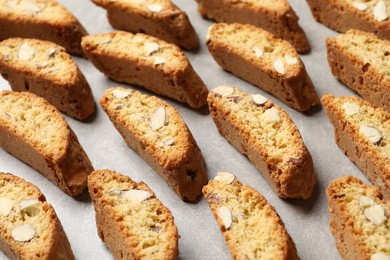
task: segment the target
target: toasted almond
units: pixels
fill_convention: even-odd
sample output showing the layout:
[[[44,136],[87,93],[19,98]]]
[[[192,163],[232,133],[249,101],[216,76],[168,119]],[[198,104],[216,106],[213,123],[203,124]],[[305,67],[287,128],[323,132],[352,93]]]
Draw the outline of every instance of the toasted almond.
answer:
[[[170,138],[164,141],[161,141],[157,144],[161,147],[166,147],[171,146],[175,143],[175,139],[174,138]]]
[[[140,203],[148,199],[153,196],[153,194],[147,191],[143,190],[136,190],[132,189],[134,190],[129,190],[123,191],[120,193],[120,197],[130,200],[135,202]]]
[[[229,208],[225,206],[221,206],[223,207],[218,208],[217,213],[218,217],[220,218],[226,230],[230,228],[232,224],[233,218],[232,219],[232,214]]]
[[[372,223],[376,225],[380,225],[383,224],[386,219],[385,214],[384,208],[380,205],[374,205],[364,209],[364,212],[363,212],[366,218]]]
[[[273,64],[274,68],[278,73],[283,75],[284,73],[285,75],[285,70],[283,62],[284,61],[280,58],[276,58],[278,59],[275,59]]]
[[[214,180],[222,182],[227,182],[225,183],[230,184],[234,181],[235,177],[233,174],[226,172],[219,172],[218,171],[217,176],[214,177]]]
[[[365,11],[368,7],[368,5],[364,3],[360,2],[354,2],[352,5],[357,9],[361,11]]]
[[[150,4],[152,5],[148,5],[147,8],[151,11],[157,13],[161,12],[163,8],[162,7],[161,5],[157,4]]]
[[[150,126],[152,130],[157,130],[164,126],[166,121],[166,111],[164,107],[160,106],[153,114],[151,117],[150,122]]]
[[[14,201],[8,198],[6,198],[2,197],[1,199],[0,197],[0,215],[4,216],[8,216],[11,212],[14,204]]]
[[[27,42],[23,42],[20,46],[18,52],[18,59],[24,61],[28,61],[32,59],[35,53],[35,51]]]
[[[261,48],[257,46],[256,45],[253,49],[253,51],[257,57],[261,57],[264,56],[264,50]]]
[[[223,86],[219,86],[211,90],[213,93],[217,93],[218,94],[222,97],[226,97],[234,93],[234,88],[229,86],[221,85]]]
[[[384,21],[388,19],[387,8],[384,0],[379,0],[375,6],[374,5],[373,12],[374,16],[376,20],[380,22]]]
[[[35,216],[39,213],[39,209],[38,207],[40,203],[38,199],[27,199],[25,200],[24,200],[19,204],[20,208],[21,211],[26,213],[29,216]]]
[[[269,121],[270,122],[279,122],[281,119],[279,113],[279,112],[276,108],[272,107],[272,108],[266,110],[263,115],[264,115],[265,120]]]
[[[159,50],[159,46],[158,43],[151,41],[147,41],[149,42],[145,42],[144,46],[146,53],[146,55],[150,55],[155,52]]]
[[[251,97],[253,102],[257,105],[262,105],[266,103],[269,100],[260,94],[252,94]]]
[[[17,226],[12,230],[11,235],[14,240],[18,242],[27,242],[34,238],[36,232],[34,227],[30,225],[24,224],[23,225]]]
[[[370,206],[376,205],[375,204],[374,200],[366,196],[362,195],[358,197],[358,201],[359,207],[366,208]]]
[[[348,115],[348,116],[356,114],[360,112],[360,106],[354,103],[346,102],[342,104],[342,106],[346,115]]]
[[[287,64],[292,65],[294,65],[298,63],[298,59],[296,57],[290,56],[286,56],[285,59],[287,63]]]
[[[154,64],[157,65],[166,63],[166,58],[161,56],[157,56],[155,57],[154,58]]]
[[[38,13],[42,11],[44,9],[44,5],[40,4],[39,5],[31,1],[26,0],[20,3],[21,8],[22,6],[23,11],[33,15]]]
[[[56,53],[56,48],[52,48],[47,51],[47,56],[52,57],[54,57]]]
[[[121,99],[121,98],[125,98],[131,94],[130,92],[120,90],[116,89],[112,91],[112,95],[116,98]]]
[[[381,133],[377,128],[370,126],[366,125],[362,125],[359,130],[359,132],[369,140],[369,142],[374,143],[372,144],[377,144],[381,141],[382,137]]]

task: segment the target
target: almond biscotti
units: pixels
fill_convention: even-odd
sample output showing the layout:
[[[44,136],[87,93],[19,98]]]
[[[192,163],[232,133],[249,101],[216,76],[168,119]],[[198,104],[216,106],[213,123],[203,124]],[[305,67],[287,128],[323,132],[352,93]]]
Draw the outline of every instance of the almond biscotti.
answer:
[[[46,177],[66,193],[71,196],[75,196],[81,193],[85,188],[87,184],[87,177],[93,168],[86,154],[78,141],[76,136],[59,111],[45,100],[31,93],[23,92],[18,92],[4,91],[0,93],[0,147],[35,169]]]
[[[319,100],[314,89],[312,82],[307,73],[304,65],[294,48],[287,42],[276,38],[271,34],[261,29],[251,25],[231,24],[220,23],[212,25],[209,30],[207,40],[207,46],[214,59],[224,69],[273,95],[288,105],[300,111],[304,111],[308,110],[313,106],[319,104]]]
[[[339,32],[346,32],[350,29],[356,29],[368,32],[375,33],[379,38],[390,40],[390,0],[307,0],[313,15],[317,21]]]
[[[94,112],[94,99],[88,83],[77,65],[65,51],[63,47],[51,42],[33,39],[11,38],[0,42],[0,73],[10,83],[11,87],[14,91],[28,91],[44,98],[57,108],[70,116],[80,120],[84,120]]]
[[[89,60],[102,72],[111,79],[118,81],[142,86],[149,90],[161,95],[166,96],[181,102],[186,103],[191,107],[195,108],[199,108],[205,105],[207,97],[208,91],[202,80],[196,73],[185,55],[177,46],[165,42],[154,37],[143,34],[133,34],[125,32],[112,32],[86,36],[82,40],[82,46]]]
[[[49,260],[53,259],[64,260],[69,260],[74,259],[70,244],[61,224],[52,206],[47,202],[45,197],[36,186],[16,176],[9,174],[0,172],[0,250],[11,259],[36,259]]]
[[[12,37],[35,38],[54,42],[64,47],[66,51],[72,54],[79,55],[83,54],[80,44],[82,36],[88,35],[86,31],[72,13],[68,11],[65,7],[53,0],[0,0],[0,41]]]
[[[96,214],[96,220],[99,237],[108,247],[112,253],[115,259],[147,259],[164,260],[177,259],[178,255],[178,231],[171,213],[169,209],[161,203],[150,188],[143,182],[138,183],[134,182],[131,178],[110,170],[96,170],[88,178],[88,187],[94,206]]]
[[[373,34],[355,30],[349,30],[346,34],[342,34],[337,37],[331,38],[327,38],[326,43],[328,55],[328,61],[332,71],[333,75],[339,79],[350,88],[355,91],[366,100],[377,106],[381,106],[390,113],[390,47],[390,41],[385,40],[381,40]]]
[[[367,102],[355,97],[337,97],[327,94],[322,97],[322,102],[329,118],[334,127],[336,143],[341,149],[366,175],[371,182],[381,190],[386,199],[390,199],[390,162],[389,158],[390,154],[390,114],[382,109],[373,106]]]
[[[97,5],[106,9],[109,22],[114,28],[135,33],[143,33],[157,37],[167,42],[175,44],[186,49],[194,49],[198,47],[198,39],[195,31],[190,22],[186,13],[181,10],[169,0],[121,0],[117,1],[103,0],[91,0]]]
[[[139,92],[117,87],[107,90],[100,100],[100,104],[111,120],[130,148],[137,152],[168,184],[184,201],[194,201],[201,193],[201,189],[207,182],[207,177],[203,158],[200,150],[187,126],[176,109],[165,102],[153,96],[144,95]]]
[[[308,52],[310,49],[310,45],[304,32],[298,23],[299,19],[289,4],[287,0],[260,1],[252,0],[239,1],[235,0],[197,0],[198,4],[198,9],[201,15],[208,18],[216,20],[218,22],[231,23],[250,24],[268,31],[275,35],[277,37],[285,40],[291,43],[297,51],[301,53]]]
[[[227,243],[228,247],[233,259],[299,259],[295,245],[285,228],[284,224],[275,210],[260,193],[251,187],[244,185],[232,174],[225,172],[219,172],[216,177],[207,184],[203,189],[203,193],[218,224]]]
[[[280,198],[302,198],[306,199],[311,196],[316,180],[311,155],[306,147],[298,130],[286,112],[266,98],[259,94],[248,95],[235,87],[225,86],[221,86],[212,90],[208,97],[209,108],[212,117],[221,135],[229,141],[237,150],[246,155],[249,159],[262,174]]]
[[[382,260],[390,259],[390,201],[383,199],[379,189],[365,184],[357,178],[350,176],[346,176],[332,181],[327,189],[327,195],[330,218],[330,225],[333,236],[336,238],[336,245],[343,259],[359,259]]]

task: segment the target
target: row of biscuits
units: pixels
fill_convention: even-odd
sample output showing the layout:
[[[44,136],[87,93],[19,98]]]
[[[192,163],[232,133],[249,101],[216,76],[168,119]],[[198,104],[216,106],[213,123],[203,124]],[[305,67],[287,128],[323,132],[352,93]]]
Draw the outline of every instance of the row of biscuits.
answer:
[[[61,145],[56,145],[55,141],[57,141],[55,137],[51,136],[51,142],[47,142],[46,140],[36,140],[37,136],[32,135],[28,136],[23,136],[23,133],[26,132],[26,128],[31,131],[32,127],[28,128],[30,126],[27,124],[40,124],[34,127],[37,128],[36,134],[39,138],[39,133],[46,131],[51,130],[57,127],[57,131],[60,132],[62,129],[57,125],[61,124],[57,121],[61,121],[59,117],[61,117],[58,111],[56,111],[54,107],[51,107],[47,102],[40,98],[32,94],[25,93],[9,92],[3,92],[2,96],[2,101],[1,103],[4,111],[2,121],[7,121],[8,119],[9,126],[6,126],[7,130],[12,130],[16,132],[14,133],[5,131],[10,134],[2,137],[4,138],[1,143],[5,144],[4,148],[10,150],[8,151],[18,156],[24,156],[17,153],[21,151],[28,152],[27,149],[30,148],[30,154],[26,154],[27,156],[34,157],[38,160],[31,161],[23,157],[19,159],[23,159],[28,163],[38,163],[43,164],[39,162],[39,156],[37,158],[37,153],[46,151],[50,149],[49,147],[54,145],[54,148],[61,147]],[[222,86],[217,88],[210,93],[209,98],[210,105],[210,109],[215,120],[217,125],[219,125],[218,121],[224,120],[228,123],[222,124],[220,130],[223,135],[226,128],[229,127],[229,124],[234,124],[233,118],[235,117],[239,120],[240,109],[234,109],[234,106],[241,106],[242,108],[245,106],[250,106],[254,108],[258,111],[262,111],[264,106],[264,112],[258,116],[259,122],[265,125],[268,123],[273,124],[285,121],[287,125],[284,128],[291,127],[291,122],[288,121],[288,116],[279,108],[275,107],[266,99],[258,94],[257,95],[247,96],[243,93],[236,89],[230,87]],[[146,117],[151,119],[146,121],[146,128],[150,128],[153,130],[157,130],[161,128],[169,128],[165,126],[165,122],[169,127],[169,124],[178,124],[170,121],[175,121],[175,116],[176,116],[176,121],[178,116],[179,115],[172,115],[173,110],[171,112],[169,107],[165,106],[165,109],[162,105],[163,105],[162,101],[158,101],[152,97],[151,101],[148,101],[146,96],[140,98],[139,93],[121,88],[117,88],[108,90],[106,95],[101,99],[101,103],[104,108],[108,113],[112,113],[112,118],[117,117],[118,119],[112,121],[121,121],[120,118],[122,112],[126,113],[126,109],[127,109],[133,106],[133,111],[135,112],[139,110],[140,116],[135,115],[133,120],[137,121]],[[278,152],[287,155],[287,165],[286,172],[278,178],[288,178],[283,180],[271,180],[277,177],[277,173],[271,174],[268,178],[270,183],[275,182],[276,188],[275,188],[282,198],[287,195],[282,192],[293,192],[298,190],[298,192],[306,192],[303,187],[299,187],[298,184],[302,182],[302,185],[308,185],[307,187],[309,188],[308,192],[309,196],[313,187],[313,183],[308,182],[308,178],[306,178],[302,173],[312,174],[310,178],[314,181],[312,169],[311,158],[306,159],[300,155],[294,154],[289,155],[289,151],[283,151],[283,148],[279,148],[274,152]],[[358,116],[362,116],[368,120],[372,121],[367,123],[367,124],[375,122],[377,123],[383,121],[388,122],[389,114],[380,108],[375,108],[370,105],[366,102],[360,101],[359,99],[345,98],[344,99],[340,98],[342,100],[337,105],[341,108],[336,108],[336,104],[331,104],[330,100],[334,103],[336,100],[333,101],[334,97],[330,96],[324,96],[323,101],[329,111],[338,109],[341,119],[335,121],[338,125],[344,121],[349,119],[343,119],[346,115],[351,117],[353,119]],[[123,255],[126,251],[116,248],[120,246],[125,249],[127,244],[127,239],[123,238],[124,243],[122,246],[114,237],[121,236],[114,232],[121,232],[119,231],[112,230],[113,221],[118,222],[119,227],[125,225],[130,225],[131,228],[138,227],[138,224],[142,226],[145,225],[143,222],[135,224],[128,224],[129,221],[133,222],[132,217],[126,218],[122,217],[127,215],[126,210],[120,214],[121,218],[119,218],[119,221],[114,219],[116,219],[116,214],[113,215],[109,213],[111,211],[105,213],[100,213],[99,207],[95,205],[97,213],[97,221],[99,228],[99,233],[102,240],[106,242],[113,253],[115,255],[119,254]],[[357,126],[355,126],[350,122],[351,128],[359,128],[361,133],[359,136],[354,136],[350,133],[349,136],[355,138],[359,138],[360,145],[363,149],[367,149],[372,152],[373,159],[381,160],[379,159],[383,156],[379,153],[381,151],[377,152],[371,147],[373,146],[381,144],[386,152],[387,146],[388,146],[387,141],[389,129],[385,128],[381,128],[376,131],[382,135],[378,136],[372,136],[372,130],[361,130],[363,127],[369,128],[364,121],[360,119]],[[16,242],[21,242],[23,243],[28,242],[34,239],[34,234],[38,231],[30,226],[26,226],[26,224],[24,224],[15,227],[15,226],[11,229],[7,229],[4,231],[5,237],[9,237],[9,233],[13,234],[14,241],[10,240],[12,241],[11,246],[9,245],[10,239],[6,240],[6,245],[9,246],[2,249],[12,256],[12,253],[9,253],[10,251],[8,247],[12,248],[12,245],[16,243],[19,247],[21,245]],[[239,256],[242,254],[252,254],[257,257],[264,256],[271,253],[267,250],[263,251],[256,247],[255,247],[250,250],[241,251],[240,247],[236,248],[236,243],[230,244],[229,240],[231,239],[234,241],[237,239],[243,243],[244,248],[247,242],[249,246],[253,241],[252,239],[248,240],[240,238],[240,234],[246,226],[245,223],[238,226],[243,225],[241,228],[240,226],[236,232],[232,230],[233,234],[226,237],[229,247],[233,256],[237,255]],[[134,200],[137,203],[142,203],[150,198],[153,195],[150,195],[138,192],[127,192],[130,190],[135,190],[133,188],[121,188],[109,186],[110,189],[103,194],[107,193],[111,196],[118,196],[124,199],[126,204],[129,199],[133,204]],[[374,233],[375,235],[381,237],[383,234],[383,239],[378,239],[378,242],[375,242],[375,248],[362,245],[362,252],[358,251],[357,254],[365,255],[384,255],[384,256],[388,254],[385,244],[387,239],[388,233],[381,231],[378,233]],[[233,215],[238,217],[241,215],[237,212],[233,214],[231,211],[235,208],[234,205],[230,205],[230,208],[221,210],[217,209],[215,212],[212,206],[213,211],[219,221],[222,221],[222,224],[220,224],[221,230],[225,230],[229,229],[233,222]],[[377,226],[380,225],[387,225],[386,219],[387,211],[386,206],[379,206],[381,207],[376,207],[366,213],[364,213],[367,218],[372,224]],[[199,173],[192,178],[184,178],[187,176],[182,177],[178,174],[172,173],[171,178],[176,176],[177,179],[167,179],[167,181],[174,189],[179,184],[179,189],[183,179],[189,186],[185,187],[183,192],[189,191],[189,188],[194,189],[194,184],[199,183],[201,176]],[[270,219],[266,220],[263,219],[262,214],[257,213],[255,212],[260,209],[256,207],[255,209],[249,210],[244,211],[244,217],[241,218],[246,219],[245,213],[250,215],[248,217],[252,218],[252,214],[254,214],[254,223],[256,223],[260,226],[248,227],[247,233],[250,230],[256,233],[257,232],[265,232],[269,233],[271,231],[266,231],[262,228],[260,224],[269,221],[273,221],[275,217],[270,217]],[[158,146],[163,149],[168,148],[174,144],[179,144],[183,142],[180,138],[173,141],[169,140],[162,140],[158,138],[152,137],[152,140],[159,140]],[[297,258],[296,253],[293,253],[295,249],[293,242],[289,240],[283,242],[279,242],[281,247],[285,247],[289,242],[292,246],[291,250],[294,250],[289,253],[289,251],[283,253],[286,253],[288,255],[292,254],[290,257],[294,257],[293,255]],[[210,203],[217,203],[219,206],[220,201],[224,201],[223,196],[221,199],[220,195],[206,195],[210,199]],[[63,179],[68,182],[67,177],[73,177],[67,174],[61,173],[64,175],[58,175],[56,176],[57,172],[55,173],[50,173],[58,178],[54,178],[51,176],[47,176],[55,181],[59,179]],[[217,179],[218,180],[222,180],[226,181],[230,183],[230,182],[235,179],[228,174],[221,175],[221,173]],[[154,254],[158,254],[162,252],[158,249],[160,245],[159,243],[154,249],[147,250],[151,255],[147,254],[148,257],[153,257]],[[231,109],[228,117],[219,116],[214,113],[219,110],[223,113],[223,109]],[[376,119],[376,120],[364,115],[364,113],[375,113],[370,110],[376,110],[375,112],[377,113],[380,120]],[[265,140],[271,137],[269,132],[260,132],[255,133],[260,136]],[[135,104],[147,104],[150,103],[151,108],[144,109],[137,109]],[[89,190],[95,194],[101,194],[100,189],[93,186],[90,186]],[[272,147],[267,148],[267,146],[263,144],[252,144],[253,148],[260,146],[259,148],[267,150]],[[299,173],[294,173],[288,172],[292,169],[295,172],[294,165],[298,169],[302,168],[306,171]],[[129,127],[131,131],[131,125],[127,125],[123,122],[118,124],[118,131],[122,125],[125,129]],[[145,140],[144,143],[145,146],[152,146],[151,149],[154,146],[153,141]],[[132,146],[131,142],[137,142],[137,136],[134,137],[129,137],[129,146]],[[282,133],[280,134],[293,133],[290,131],[283,130],[283,127],[276,131]],[[5,195],[6,196],[2,197],[3,201],[2,200],[4,206],[4,202],[8,203],[10,199],[7,197],[7,193],[5,191]],[[227,104],[222,103],[218,104],[216,99],[221,99],[225,97]],[[149,227],[153,232],[157,233],[154,231],[155,221],[150,224],[145,228]],[[80,153],[84,153],[81,151],[77,152],[73,151],[69,154],[76,156]],[[243,141],[245,146],[245,142],[249,142],[246,145],[253,141],[250,136],[252,134],[249,134],[249,138],[247,141]],[[293,145],[284,145],[281,143],[281,147],[289,147],[298,148]],[[247,112],[250,116],[252,114],[253,117],[257,117],[256,116],[255,112],[251,112],[247,110]],[[384,176],[378,175],[374,175],[373,178],[380,179]],[[27,238],[19,240],[19,235],[23,237],[27,232]],[[136,134],[137,129],[133,129],[133,132],[129,132],[129,135]],[[160,120],[159,111],[164,111],[162,114],[162,120]],[[143,235],[138,235],[137,238],[143,241]],[[58,183],[59,186],[69,193],[69,191],[65,188],[61,187],[62,183]],[[145,151],[145,154],[142,154],[146,157],[146,161],[148,156],[148,151]],[[79,160],[70,158],[69,162],[74,162]],[[169,132],[174,132],[176,129],[172,129],[167,133],[169,138]],[[58,161],[57,154],[53,159],[54,161]],[[164,175],[164,172],[161,177],[168,177],[169,173]],[[36,113],[38,110],[40,117],[42,114],[42,117],[38,118]],[[18,147],[18,143],[24,145],[26,147]],[[381,198],[381,194],[378,189],[378,198]],[[302,148],[294,149],[296,152],[305,148]],[[287,187],[282,187],[281,189],[278,185],[287,185]],[[8,136],[12,136],[13,133],[14,137],[10,139],[7,139]],[[299,141],[295,136],[292,141]],[[289,180],[294,186],[289,187]],[[238,125],[236,125],[235,129],[239,129],[241,127]],[[159,158],[158,154],[154,156],[156,160]],[[207,188],[205,187],[202,189],[207,193]],[[126,123],[127,118],[122,118],[122,122],[124,120]],[[106,180],[100,183],[110,183]],[[181,190],[175,190],[180,195]],[[265,169],[262,173],[266,174],[267,170]],[[293,197],[293,194],[288,194],[287,196]],[[277,255],[272,255],[277,257],[279,253],[273,252]],[[140,125],[138,128],[142,128],[142,121]],[[150,247],[150,241],[147,247],[146,245],[147,249]],[[140,153],[141,153],[142,148],[138,148]],[[46,136],[50,135],[50,132],[45,134]],[[60,136],[59,141],[64,140]],[[247,149],[251,149],[251,147],[247,145]],[[203,186],[201,182],[199,187],[201,188]],[[137,254],[129,252],[125,254]],[[11,251],[15,253],[16,249],[11,250]],[[60,149],[59,153],[64,150],[65,149]],[[240,139],[240,134],[236,136]],[[278,137],[273,137],[277,141]],[[268,152],[269,156],[273,152]],[[363,159],[368,158],[363,155]],[[383,164],[379,162],[379,167]],[[128,194],[122,196],[121,193]],[[187,199],[192,198],[187,195]],[[298,195],[299,197],[308,195]],[[18,231],[14,234],[14,229]],[[148,115],[149,111],[153,112],[152,113]],[[163,135],[165,138],[167,134],[165,131],[165,136]],[[374,156],[376,152],[379,155]],[[83,160],[88,160],[88,158],[84,158]],[[293,179],[298,177],[297,181]],[[31,150],[31,148],[32,148],[38,151]],[[91,179],[93,174],[88,178]],[[85,186],[86,179],[84,182],[84,188]],[[8,217],[9,213],[4,216]],[[117,111],[117,115],[115,115],[115,111]],[[341,131],[345,131],[344,127]],[[225,137],[229,140],[229,136]],[[234,144],[233,138],[231,142]],[[272,164],[272,160],[268,163]],[[350,231],[354,233],[354,229]],[[154,100],[154,105],[151,104]],[[65,153],[68,154],[70,153],[68,151],[64,151],[69,153]],[[50,154],[45,156],[50,157]],[[114,213],[117,213],[117,211],[114,210]],[[19,226],[22,228],[19,231]],[[334,235],[337,235],[336,230]],[[141,254],[146,254],[145,251]],[[233,137],[235,133],[231,130],[233,133]],[[276,148],[278,146],[271,146]],[[309,167],[308,170],[304,168]],[[74,177],[79,177],[74,175],[72,176]],[[155,241],[156,238],[151,240]],[[139,247],[144,248],[142,245]],[[157,259],[160,258],[156,255]],[[124,102],[125,99],[128,102]],[[144,102],[140,102],[141,99]],[[382,126],[386,128],[386,125]],[[43,127],[43,130],[39,129]],[[126,132],[120,132],[123,134]],[[124,136],[125,140],[126,138],[125,134]],[[47,160],[50,158],[46,158],[46,162]],[[95,177],[99,179],[99,176]],[[93,199],[95,197],[91,195]],[[127,198],[128,195],[131,198]],[[228,195],[227,198],[231,198]],[[102,207],[106,209],[106,206]],[[137,216],[136,219],[140,219]],[[229,222],[231,224],[225,224]],[[121,227],[120,230],[124,230]],[[339,229],[338,232],[342,232]],[[133,231],[139,234],[139,232]],[[21,234],[17,233],[21,231]],[[23,251],[21,248],[19,251]],[[136,251],[139,249],[133,249]],[[345,251],[344,254],[348,254]],[[117,258],[121,258],[118,255]],[[166,113],[169,115],[171,116],[167,116]],[[39,122],[35,121],[42,120]],[[279,228],[274,227],[278,230]],[[284,250],[281,249],[282,253]],[[43,122],[46,120],[48,122]],[[246,129],[241,129],[244,131]],[[382,139],[384,141],[381,143]],[[94,175],[99,175],[98,173]],[[84,174],[85,178],[87,176]],[[140,189],[135,189],[136,191]],[[11,212],[13,207],[11,207]],[[104,214],[100,216],[99,214]],[[258,242],[261,244],[263,242]],[[20,252],[16,254],[21,254]],[[256,149],[253,150],[256,152]],[[120,209],[118,212],[121,212]],[[250,152],[248,155],[250,156]],[[173,181],[173,183],[169,181]],[[100,195],[100,197],[102,196],[104,195]],[[27,200],[31,200],[30,198]],[[161,221],[157,223],[161,223]],[[130,234],[132,233],[130,230]],[[175,243],[177,244],[177,240]],[[163,246],[164,248],[167,246]],[[131,246],[129,250],[132,248]],[[175,255],[176,253],[172,253]],[[225,126],[225,129],[221,129],[224,128]],[[134,206],[130,207],[133,208]],[[379,229],[382,230],[383,228]],[[264,117],[261,116],[264,115]],[[347,135],[348,138],[348,132]],[[340,141],[343,142],[343,140]],[[161,160],[162,159],[160,155]],[[58,164],[61,165],[61,163]],[[96,183],[96,181],[93,182]],[[157,230],[160,231],[160,229]],[[34,115],[35,112],[35,117]],[[148,130],[143,130],[146,131]],[[260,157],[261,158],[261,153]],[[261,160],[260,163],[261,165]],[[176,186],[175,184],[176,181]],[[375,205],[377,204],[372,204]],[[147,211],[148,212],[151,210]],[[283,228],[283,223],[282,226]],[[358,239],[360,238],[355,238]],[[346,249],[349,250],[351,249]]]

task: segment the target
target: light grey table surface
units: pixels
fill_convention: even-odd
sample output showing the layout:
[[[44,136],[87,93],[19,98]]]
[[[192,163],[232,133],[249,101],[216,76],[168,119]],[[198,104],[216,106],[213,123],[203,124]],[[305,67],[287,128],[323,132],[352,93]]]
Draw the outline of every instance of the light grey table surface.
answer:
[[[250,93],[260,93],[284,109],[294,121],[312,155],[318,180],[313,197],[308,200],[283,200],[278,198],[264,179],[247,158],[234,149],[218,132],[208,112],[200,112],[173,101],[164,99],[178,109],[192,132],[203,154],[207,167],[208,178],[213,178],[219,170],[233,173],[245,184],[249,184],[262,193],[275,208],[283,220],[289,233],[295,242],[299,256],[303,259],[340,259],[334,240],[330,232],[325,191],[330,181],[347,173],[359,177],[367,182],[364,175],[343,153],[336,145],[334,139],[333,128],[322,108],[314,109],[308,113],[301,113],[287,106],[258,88],[222,70],[211,57],[205,45],[205,39],[208,28],[213,22],[204,19],[198,14],[196,2],[191,0],[172,0],[187,13],[200,39],[199,51],[186,53],[193,66],[210,90],[221,84],[237,85],[241,89]],[[96,169],[108,168],[118,171],[131,177],[136,181],[144,181],[153,189],[159,198],[172,212],[180,234],[179,247],[180,259],[231,259],[228,249],[205,200],[201,200],[196,204],[189,204],[181,201],[162,179],[133,151],[127,146],[98,104],[97,113],[91,122],[84,123],[65,116]],[[32,182],[39,187],[56,210],[70,241],[72,248],[77,259],[112,259],[112,255],[97,235],[93,206],[86,193],[77,198],[69,197],[44,177],[27,165],[0,149],[0,171],[12,173]],[[290,0],[290,3],[300,18],[300,24],[308,36],[312,49],[310,53],[301,57],[320,97],[327,92],[337,95],[356,95],[332,76],[326,58],[325,37],[338,35],[337,33],[316,22],[311,14],[306,1],[300,0]],[[81,22],[90,34],[113,31],[106,18],[106,12],[88,0],[60,0]],[[106,89],[113,86],[122,85],[109,80],[85,59],[74,57],[75,60],[86,77],[92,89],[96,103]],[[8,82],[0,78],[0,90],[10,90]],[[7,259],[0,251],[0,259]]]

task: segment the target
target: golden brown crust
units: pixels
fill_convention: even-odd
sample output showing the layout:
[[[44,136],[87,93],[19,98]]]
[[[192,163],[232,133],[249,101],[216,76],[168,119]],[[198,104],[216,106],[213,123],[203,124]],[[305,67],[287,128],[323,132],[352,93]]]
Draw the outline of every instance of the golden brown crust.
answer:
[[[264,104],[260,105],[253,102],[253,95],[249,95],[241,91],[234,87],[227,87],[234,89],[229,95],[222,96],[217,92],[220,87],[211,91],[208,97],[209,107],[211,115],[220,133],[239,151],[247,156],[281,198],[302,198],[306,199],[311,196],[316,180],[311,156],[304,143],[298,130],[286,112],[268,100]],[[277,120],[268,117],[275,113]]]
[[[68,11],[65,7],[53,0],[29,0],[29,4],[25,4],[26,0],[18,1],[14,1],[0,0],[0,26],[3,30],[0,30],[0,40],[14,37],[35,38],[54,42],[64,47],[69,53],[82,56],[83,52],[80,45],[82,37],[87,35],[87,32],[73,14]]]
[[[0,95],[1,102],[0,109],[0,146],[5,150],[32,167],[41,173],[66,193],[71,196],[75,196],[79,194],[85,189],[88,175],[93,169],[88,157],[79,143],[77,138],[61,114],[51,105],[43,99],[33,94],[25,92],[17,92],[3,91]],[[41,117],[34,115],[38,111]],[[39,133],[35,132],[38,128]]]
[[[207,182],[206,170],[201,152],[188,128],[177,110],[165,102],[153,96],[144,95],[138,92],[122,88],[112,88],[107,90],[100,100],[100,104],[128,145],[140,155],[171,187],[183,200],[190,201],[195,201],[197,197],[201,194],[201,189]],[[159,108],[163,108],[166,114],[164,126],[158,129],[151,129],[151,121],[154,114]],[[115,98],[115,91],[119,91],[123,93],[128,93],[128,96],[121,98]],[[128,113],[132,113],[132,117],[127,117]]]
[[[300,111],[305,111],[320,103],[311,80],[306,71],[303,63],[294,49],[288,42],[275,38],[272,34],[251,25],[231,24],[225,24],[221,23],[212,25],[209,30],[207,42],[207,46],[214,59],[224,69],[266,91],[273,95],[289,106]],[[275,64],[279,59],[282,64],[282,71],[278,71]]]
[[[377,106],[381,106],[390,113],[390,75],[388,69],[390,65],[388,56],[390,55],[390,42],[385,40],[381,40],[373,34],[355,30],[349,30],[346,34],[333,38],[327,38],[326,43],[328,55],[328,61],[334,76],[341,80],[344,84],[359,94],[366,100]]]
[[[177,259],[178,255],[178,233],[177,228],[174,223],[174,219],[169,209],[164,206],[156,197],[152,190],[144,182],[136,183],[130,178],[110,170],[96,170],[88,178],[88,187],[95,209],[97,226],[99,235],[103,242],[105,242],[112,253],[115,259]],[[149,193],[150,197],[138,203],[128,204],[133,202],[130,202],[118,195],[122,191],[127,191],[129,190],[140,190]],[[124,210],[120,209],[124,206]]]
[[[313,15],[318,22],[320,22],[334,30],[344,33],[351,29],[355,29],[375,33],[379,38],[390,40],[390,19],[388,18],[383,21],[376,20],[373,11],[375,6],[372,4],[377,4],[379,1],[364,1],[360,3],[368,7],[364,10],[360,10],[352,5],[359,1],[341,0],[307,0]],[[387,15],[390,16],[390,1],[385,0],[387,7]]]
[[[259,192],[249,186],[243,186],[237,178],[233,178],[235,179],[230,183],[223,180],[210,180],[208,184],[202,190],[204,196],[209,204],[211,210],[226,241],[233,259],[299,259],[295,245],[285,228],[284,224],[275,210]],[[223,207],[229,209],[231,216],[231,225],[227,227],[220,212]],[[225,175],[230,173],[222,173]]]
[[[299,19],[286,0],[273,1],[271,6],[260,1],[252,1],[253,3],[249,1],[221,0],[197,0],[198,4],[198,9],[201,15],[208,18],[218,21],[216,22],[250,24],[268,31],[275,35],[277,37],[285,40],[291,43],[298,52],[305,53],[311,49],[307,38],[304,32],[298,23]]]
[[[0,172],[0,198],[12,199],[15,204],[12,210],[8,216],[4,216],[0,214],[0,248],[10,259],[32,259],[36,258],[48,260],[55,259],[65,260],[74,258],[68,239],[56,214],[52,206],[47,202],[45,197],[36,186],[14,175]],[[38,233],[40,231],[45,233],[45,238],[40,238],[34,237],[31,241],[22,243],[15,241],[12,237],[11,232],[14,226],[25,224],[33,225]],[[39,208],[44,212],[39,216],[30,216],[21,212],[17,204],[25,199],[37,199],[40,203]],[[18,217],[23,213],[23,218]]]
[[[363,184],[358,178],[350,176],[346,176],[333,180],[329,185],[326,192],[330,217],[330,225],[333,236],[336,238],[336,244],[341,256],[345,259],[386,259],[384,258],[376,258],[372,255],[379,254],[390,256],[389,244],[390,240],[389,218],[390,214],[390,202],[383,199],[380,191],[375,187]],[[380,205],[384,209],[386,218],[383,223],[378,225],[370,222],[366,215],[366,210],[369,205],[362,205],[361,199],[363,197],[376,205]]]
[[[122,1],[92,0],[95,4],[104,8],[107,9],[107,15],[110,23],[114,28],[135,33],[143,33],[154,36],[163,40],[174,44],[186,49],[194,49],[198,48],[198,39],[195,31],[190,22],[186,13],[181,10],[169,0],[151,1],[145,1],[140,4],[132,1]],[[156,9],[153,12],[153,7]]]
[[[11,38],[0,43],[0,72],[4,78],[8,80],[11,86],[14,91],[28,91],[44,98],[60,110],[77,119],[83,120],[89,117],[94,111],[94,99],[88,83],[76,64],[66,52],[64,48],[51,42],[33,39]],[[29,51],[23,56],[24,49]]]
[[[106,75],[114,80],[142,86],[158,94],[169,97],[178,101],[185,103],[194,108],[199,108],[205,105],[208,91],[201,78],[197,75],[184,53],[177,46],[165,42],[154,37],[143,34],[133,34],[125,32],[113,32],[87,36],[82,39],[82,46],[89,60],[101,71]]]
[[[341,97],[337,98],[332,95],[327,94],[322,97],[322,102],[329,118],[334,127],[336,143],[343,151],[366,175],[371,182],[380,189],[386,198],[390,198],[390,163],[388,154],[390,143],[390,114],[380,108],[373,107],[371,104],[356,97]],[[367,138],[362,131],[364,126],[368,126],[378,130],[381,136],[381,140],[374,143]],[[356,113],[347,115],[345,105],[347,103],[356,106]]]

